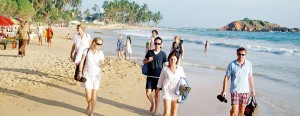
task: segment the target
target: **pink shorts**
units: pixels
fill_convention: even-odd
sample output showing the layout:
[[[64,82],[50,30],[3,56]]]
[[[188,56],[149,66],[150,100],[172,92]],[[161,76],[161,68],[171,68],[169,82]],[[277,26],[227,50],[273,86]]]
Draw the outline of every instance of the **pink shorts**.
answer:
[[[231,105],[239,105],[246,106],[247,104],[248,99],[250,94],[248,93],[242,93],[232,92],[231,95]]]

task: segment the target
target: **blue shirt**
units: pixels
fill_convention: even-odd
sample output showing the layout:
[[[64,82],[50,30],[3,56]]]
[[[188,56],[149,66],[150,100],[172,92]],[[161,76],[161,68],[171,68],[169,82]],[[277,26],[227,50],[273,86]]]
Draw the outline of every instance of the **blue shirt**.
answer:
[[[229,65],[226,72],[226,76],[230,76],[228,77],[231,78],[231,83],[230,92],[244,93],[248,93],[250,92],[249,81],[249,75],[251,75],[253,74],[252,69],[252,65],[250,61],[246,60],[245,61],[242,67],[239,65],[237,60],[233,60]]]
[[[145,56],[146,59],[150,58],[148,57],[153,57],[153,60],[152,61],[148,63],[148,77],[159,78],[160,76],[160,74],[163,68],[163,63],[167,62],[167,57],[165,52],[163,51],[161,51],[157,54],[154,53],[154,50],[149,50]]]

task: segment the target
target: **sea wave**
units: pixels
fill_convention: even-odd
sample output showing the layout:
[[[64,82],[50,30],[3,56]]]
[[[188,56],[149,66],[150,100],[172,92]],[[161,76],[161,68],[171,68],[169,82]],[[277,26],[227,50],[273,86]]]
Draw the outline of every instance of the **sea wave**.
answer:
[[[235,48],[244,47],[250,50],[252,50],[258,52],[262,52],[271,53],[279,55],[296,56],[300,56],[300,51],[299,49],[283,48],[270,47],[264,46],[255,45],[241,44],[234,44],[226,42],[215,42],[211,41],[210,44],[211,45],[226,47]],[[184,42],[189,43],[201,44],[202,46],[205,42],[206,41],[192,40],[186,39],[188,40],[184,40]]]

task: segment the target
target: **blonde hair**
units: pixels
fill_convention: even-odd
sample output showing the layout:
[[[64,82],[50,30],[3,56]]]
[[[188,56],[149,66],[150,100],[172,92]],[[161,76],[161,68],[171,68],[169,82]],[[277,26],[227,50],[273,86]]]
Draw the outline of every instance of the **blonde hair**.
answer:
[[[86,26],[83,24],[78,24],[77,27],[78,29],[79,27],[82,28],[83,32],[85,30]]]
[[[175,39],[179,39],[180,42],[181,38],[181,37],[177,35],[173,38]]]
[[[92,42],[96,42],[98,40],[102,41],[103,44],[103,39],[99,37],[95,37]]]

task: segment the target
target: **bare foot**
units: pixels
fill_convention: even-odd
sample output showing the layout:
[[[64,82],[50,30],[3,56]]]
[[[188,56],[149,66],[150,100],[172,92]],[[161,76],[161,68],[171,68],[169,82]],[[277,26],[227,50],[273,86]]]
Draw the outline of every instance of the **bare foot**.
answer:
[[[90,108],[91,107],[87,106],[86,111],[87,114],[90,114]]]
[[[155,110],[152,114],[152,116],[158,116],[157,110]]]
[[[149,111],[152,113],[154,112],[154,106],[153,105],[151,106]]]

